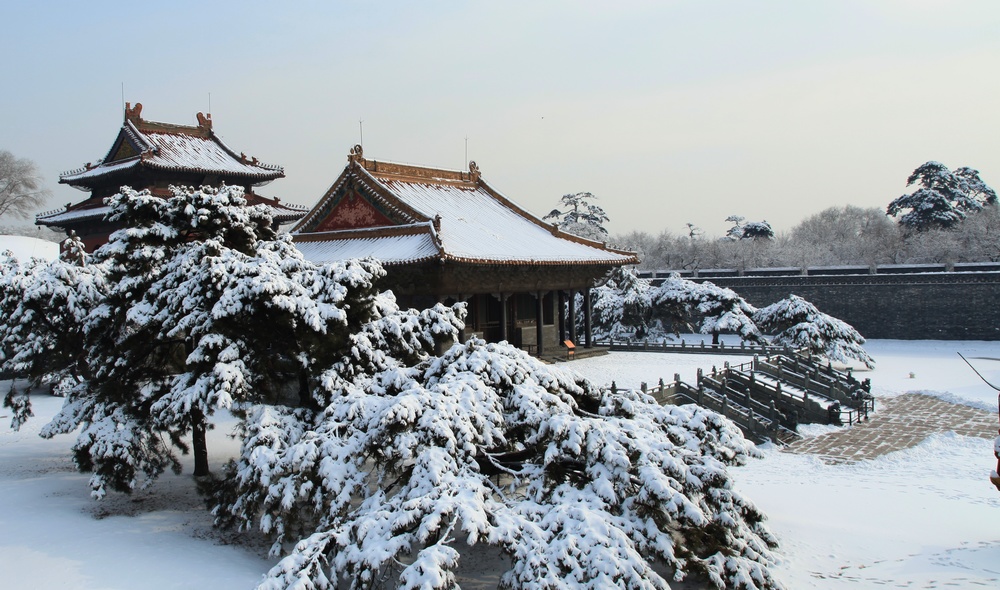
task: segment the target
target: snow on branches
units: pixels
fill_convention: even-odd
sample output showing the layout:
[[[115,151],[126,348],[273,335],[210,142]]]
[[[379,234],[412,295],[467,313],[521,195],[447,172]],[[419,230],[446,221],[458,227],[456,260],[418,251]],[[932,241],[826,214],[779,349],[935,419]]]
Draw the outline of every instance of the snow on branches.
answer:
[[[725,465],[739,464],[756,452],[733,425],[716,414],[693,406],[663,407],[644,394],[602,392],[509,346],[472,340],[411,368],[396,366],[356,381],[331,380],[329,403],[320,413],[261,406],[249,418],[241,457],[232,465],[217,494],[219,519],[272,534],[275,552],[294,541],[291,552],[272,569],[261,588],[333,588],[340,581],[364,588],[379,580],[403,588],[451,588],[460,556],[455,541],[493,546],[511,559],[500,585],[512,588],[668,588],[664,567],[678,580],[692,572],[706,576],[719,588],[779,588],[768,571],[774,539],[762,525],[762,515],[732,487]]]
[[[80,265],[62,260],[47,262],[36,259],[23,263],[6,257],[0,261],[0,339],[3,343],[0,355],[4,372],[28,380],[30,387],[46,383],[71,387],[87,374],[83,348],[83,325],[87,316],[103,297],[105,292],[104,267],[97,265]],[[31,413],[28,397],[12,388],[4,404],[14,409],[12,426],[17,429]]]
[[[796,295],[791,296],[757,311],[752,317],[765,332],[773,334],[772,343],[779,345],[786,345],[796,349],[806,349],[812,354],[818,354],[835,361],[848,362],[852,359],[859,360],[870,368],[874,368],[874,361],[863,348],[865,340],[854,328],[845,322],[821,312],[811,303]]]
[[[709,282],[697,283],[674,274],[664,279],[659,286],[653,287],[648,280],[639,278],[633,269],[620,268],[613,270],[606,283],[592,291],[595,329],[601,337],[616,338],[640,338],[664,336],[670,331],[676,334],[682,329],[697,329],[700,333],[712,335],[715,343],[722,332],[735,333],[748,342],[760,343],[765,341],[751,318],[755,308],[730,289],[719,287]]]
[[[607,239],[608,233],[604,226],[610,219],[600,206],[591,203],[598,198],[590,192],[582,192],[573,194],[567,194],[560,198],[560,205],[563,209],[554,209],[542,218],[547,220],[551,219],[561,230],[578,236],[597,241],[603,241]]]
[[[940,162],[930,161],[916,168],[907,180],[907,186],[918,184],[919,188],[912,193],[903,195],[892,201],[887,208],[887,215],[899,217],[899,224],[918,231],[934,228],[951,228],[971,214],[979,211],[988,205],[996,205],[998,200],[995,191],[981,180],[978,171],[967,167],[959,168],[953,172]]]
[[[126,188],[109,200],[113,216],[125,223],[84,267],[58,260],[27,275],[8,263],[3,274],[4,305],[13,306],[5,327],[6,365],[31,375],[63,372],[72,375],[63,409],[42,432],[47,436],[80,430],[74,452],[79,469],[92,472],[93,495],[100,497],[109,489],[127,492],[178,464],[174,451],[189,452],[185,437],[191,434],[197,475],[208,473],[204,433],[215,410],[240,408],[251,402],[322,404],[311,397],[324,371],[347,356],[362,336],[394,346],[377,352],[404,355],[413,362],[424,360],[439,342],[453,338],[462,325],[459,308],[423,312],[399,310],[391,296],[376,294],[373,283],[385,273],[377,261],[353,260],[319,267],[305,260],[287,236],[275,238],[267,208],[246,206],[240,187],[190,189],[174,188],[172,197],[164,199]],[[22,422],[31,409],[12,393],[9,402]],[[285,399],[297,387],[298,398]]]

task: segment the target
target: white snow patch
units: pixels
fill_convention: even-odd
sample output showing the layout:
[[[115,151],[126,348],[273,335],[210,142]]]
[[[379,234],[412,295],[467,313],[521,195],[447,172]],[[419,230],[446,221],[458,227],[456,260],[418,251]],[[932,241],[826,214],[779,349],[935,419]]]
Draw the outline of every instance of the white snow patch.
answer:
[[[56,259],[59,254],[59,245],[56,243],[31,237],[4,235],[0,237],[0,253],[10,250],[18,261],[22,262],[26,262],[33,257],[43,259],[49,261]]]

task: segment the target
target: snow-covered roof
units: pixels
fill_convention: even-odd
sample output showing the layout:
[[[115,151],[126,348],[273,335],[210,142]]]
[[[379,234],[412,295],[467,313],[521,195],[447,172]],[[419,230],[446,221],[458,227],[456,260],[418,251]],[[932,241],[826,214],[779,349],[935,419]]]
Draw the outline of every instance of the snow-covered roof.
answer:
[[[89,199],[81,203],[41,213],[36,216],[36,224],[61,227],[84,221],[95,220],[103,220],[111,210],[109,206],[101,204],[95,204],[95,200]],[[262,204],[270,208],[272,217],[276,222],[285,223],[298,219],[308,210],[305,206],[281,203],[278,199],[272,199],[251,193],[245,195],[248,206]]]
[[[636,264],[636,254],[612,249],[603,244],[562,232],[523,209],[484,182],[475,164],[471,163],[469,172],[438,169],[363,159],[357,146],[345,170],[319,203],[291,230],[307,259],[320,249],[318,242],[328,243],[323,252],[341,252],[355,256],[379,256],[376,252],[384,253],[383,263],[406,262],[436,257],[441,260],[478,264],[577,264],[612,265]],[[354,183],[360,193],[397,225],[428,225],[434,233],[419,236],[415,234],[400,235],[388,230],[392,226],[382,223],[382,230],[361,238],[355,228],[322,231],[345,192],[342,188]],[[432,244],[437,248],[436,254],[428,253]]]
[[[214,134],[210,115],[198,114],[198,126],[188,126],[146,121],[140,117],[142,105],[137,103],[134,108],[127,105],[125,121],[117,138],[103,160],[60,175],[60,182],[85,189],[89,188],[109,177],[140,168],[174,172],[188,172],[242,179],[256,186],[284,176],[282,167],[261,162],[233,151]]]
[[[414,225],[385,227],[335,232],[333,237],[330,231],[295,235],[295,245],[302,252],[304,257],[315,263],[324,264],[341,260],[370,257],[377,258],[385,264],[402,264],[426,261],[438,258],[440,254],[440,247],[436,239],[431,223],[419,223]]]

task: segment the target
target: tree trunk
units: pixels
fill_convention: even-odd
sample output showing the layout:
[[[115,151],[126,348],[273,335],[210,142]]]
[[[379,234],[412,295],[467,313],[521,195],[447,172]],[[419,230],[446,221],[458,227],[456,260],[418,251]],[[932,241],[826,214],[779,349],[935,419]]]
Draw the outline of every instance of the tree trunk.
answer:
[[[209,469],[206,431],[207,431],[205,418],[200,409],[195,408],[191,410],[192,422],[192,443],[194,459],[195,463],[194,468],[194,476],[197,477],[209,475]]]
[[[719,342],[719,332],[717,331],[713,331],[712,334],[712,345],[714,346],[718,346]]]

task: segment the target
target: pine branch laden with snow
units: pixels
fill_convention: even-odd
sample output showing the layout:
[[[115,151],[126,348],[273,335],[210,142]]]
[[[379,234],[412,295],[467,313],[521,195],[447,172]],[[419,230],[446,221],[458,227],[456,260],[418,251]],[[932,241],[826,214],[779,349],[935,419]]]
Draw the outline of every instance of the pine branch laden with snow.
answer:
[[[889,216],[899,216],[899,224],[920,231],[932,228],[952,228],[969,215],[982,210],[985,206],[997,204],[997,196],[994,190],[982,181],[977,170],[966,167],[960,168],[953,172],[940,162],[930,161],[917,168],[907,180],[907,186],[918,184],[919,188],[912,193],[902,195],[889,204],[886,211]]]
[[[590,202],[598,198],[591,193],[581,192],[583,193],[567,194],[560,198],[560,205],[563,209],[554,209],[542,219],[551,219],[561,230],[578,236],[597,241],[607,240],[608,233],[604,226],[610,220],[604,209]]]
[[[725,465],[740,464],[757,451],[728,420],[695,406],[664,407],[640,393],[604,393],[507,345],[471,340],[414,367],[388,364],[374,374],[345,379],[334,368],[324,383],[329,404],[319,412],[260,405],[250,414],[241,455],[220,483],[215,512],[219,520],[266,532],[275,539],[275,553],[291,543],[291,551],[270,572],[261,588],[334,588],[340,581],[354,588],[369,587],[380,581],[403,588],[452,588],[460,555],[453,546],[459,540],[497,547],[513,564],[500,583],[506,588],[668,588],[665,569],[675,570],[677,580],[689,573],[703,575],[719,588],[779,588],[771,573],[773,540],[756,508],[733,489]]]
[[[76,263],[57,260],[48,263],[36,259],[23,264],[9,259],[0,263],[0,339],[4,343],[1,351],[3,372],[27,379],[29,388],[46,383],[57,385],[63,382],[74,383],[85,377],[86,365],[83,361],[83,337],[82,328],[85,318],[103,297],[105,291],[104,268],[98,265],[80,266]],[[12,387],[4,404],[14,409],[12,427],[16,429],[31,415],[30,403],[24,392],[19,392]]]
[[[621,267],[613,269],[605,283],[591,290],[594,334],[599,338],[621,339],[626,338],[644,338],[652,332],[659,333],[652,319],[652,303],[650,297],[650,282],[637,276],[635,269]],[[582,320],[583,307],[581,301],[577,308],[581,317],[578,321]]]
[[[771,340],[773,344],[784,345],[798,349],[806,349],[812,354],[824,356],[833,361],[844,362],[858,360],[870,368],[874,367],[875,362],[863,348],[865,340],[854,328],[845,322],[821,312],[811,303],[796,295],[791,296],[757,311],[754,315],[754,319],[765,332],[774,334]]]
[[[436,345],[456,338],[464,311],[441,306],[424,312],[399,310],[391,296],[377,294],[373,283],[385,274],[379,262],[354,260],[320,267],[305,260],[287,236],[274,238],[266,208],[246,208],[239,187],[215,189],[174,189],[174,197],[165,200],[128,189],[110,199],[115,217],[132,224],[114,234],[85,267],[55,261],[42,273],[24,279],[25,302],[38,301],[13,327],[35,334],[45,326],[39,318],[67,318],[63,336],[76,335],[73,361],[84,366],[62,387],[68,391],[63,409],[42,432],[45,437],[80,429],[74,452],[79,469],[93,472],[91,484],[97,498],[111,490],[129,492],[179,463],[174,453],[190,451],[183,437],[209,427],[212,414],[222,407],[238,411],[249,402],[324,404],[325,399],[309,400],[322,372],[360,348],[386,355],[400,354],[414,364],[427,358]],[[36,338],[42,345],[17,347],[21,358],[42,358],[56,346]],[[11,398],[19,416],[27,416],[31,408]],[[207,458],[207,453],[194,436],[194,455]],[[282,399],[297,384],[299,399]],[[15,278],[25,273],[12,271],[4,274]],[[56,314],[45,306],[59,305]]]
[[[690,329],[697,327],[697,331],[703,334],[712,334],[714,339],[721,333],[735,333],[743,340],[754,343],[766,342],[753,319],[753,315],[756,309],[731,289],[719,287],[708,281],[701,283],[681,278],[675,273],[668,277],[657,287],[652,290],[650,297],[655,314],[664,322],[673,325],[675,333],[682,327]]]
[[[731,289],[719,287],[708,281],[692,286],[692,298],[696,303],[695,308],[702,319],[699,331],[704,334],[717,335],[724,332],[731,332],[739,335],[742,340],[760,344],[766,342],[752,316],[757,310]]]

